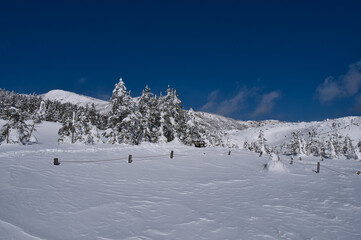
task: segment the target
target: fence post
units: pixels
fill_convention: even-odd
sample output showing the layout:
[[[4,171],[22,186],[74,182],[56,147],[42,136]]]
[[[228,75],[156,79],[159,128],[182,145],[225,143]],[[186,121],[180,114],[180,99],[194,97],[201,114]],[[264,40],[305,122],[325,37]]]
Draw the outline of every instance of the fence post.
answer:
[[[316,173],[319,173],[320,171],[320,162],[317,162],[317,168]]]
[[[132,155],[129,155],[128,159],[128,163],[132,163]]]
[[[58,158],[54,158],[54,163],[53,161],[54,165],[60,165],[59,160],[58,162]]]
[[[170,158],[173,159],[174,153],[173,149],[170,153]]]
[[[228,155],[231,155],[231,151],[229,149]]]

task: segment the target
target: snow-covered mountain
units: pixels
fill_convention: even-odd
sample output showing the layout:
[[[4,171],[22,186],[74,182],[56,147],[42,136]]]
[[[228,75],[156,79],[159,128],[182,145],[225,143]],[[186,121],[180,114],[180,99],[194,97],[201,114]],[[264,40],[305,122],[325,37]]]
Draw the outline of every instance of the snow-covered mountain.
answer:
[[[280,148],[292,142],[295,133],[304,144],[311,141],[316,141],[323,143],[330,141],[333,136],[337,136],[337,140],[341,145],[347,136],[351,139],[353,146],[357,147],[358,144],[361,139],[361,117],[346,117],[332,120],[328,119],[323,121],[303,122],[283,122],[275,120],[257,121],[241,121],[214,114],[202,112],[193,112],[197,122],[201,122],[207,129],[224,133],[223,140],[226,146],[237,146],[242,149],[245,141],[250,142],[256,142],[259,136],[260,131],[262,131],[269,147],[272,148]],[[110,102],[105,101],[61,90],[53,90],[41,96],[45,99],[56,100],[63,103],[69,102],[81,106],[89,105],[94,103],[97,110],[102,113],[108,112],[111,108]],[[359,160],[361,155],[357,150]]]
[[[42,99],[49,100],[58,101],[62,103],[71,103],[76,105],[85,107],[87,103],[89,105],[94,104],[97,111],[104,113],[110,111],[111,107],[110,102],[90,97],[63,90],[52,90],[47,93],[41,95]]]
[[[241,130],[235,129],[226,131],[227,133],[226,137],[228,141],[239,146],[241,148],[243,148],[244,142],[253,142],[257,141],[260,132],[263,132],[268,145],[274,148],[276,147],[280,149],[283,146],[290,143],[294,140],[294,136],[298,136],[300,140],[300,144],[305,144],[312,141],[317,141],[321,143],[325,143],[332,140],[338,142],[342,148],[345,138],[349,137],[351,140],[354,147],[356,148],[361,139],[361,117],[350,116],[336,119],[328,119],[323,121],[303,122],[284,122],[272,120],[262,121],[257,122],[255,121],[241,122],[245,125],[245,129]],[[360,151],[356,151],[360,160],[361,157]]]

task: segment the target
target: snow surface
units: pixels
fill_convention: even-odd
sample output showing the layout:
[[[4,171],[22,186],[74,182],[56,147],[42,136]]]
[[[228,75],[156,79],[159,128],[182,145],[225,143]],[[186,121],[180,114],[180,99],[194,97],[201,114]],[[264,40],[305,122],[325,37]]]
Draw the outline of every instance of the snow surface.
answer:
[[[350,137],[355,148],[361,139],[361,117],[351,117],[342,118],[322,121],[306,122],[283,122],[272,120],[257,122],[247,121],[249,122],[240,122],[246,126],[244,129],[232,129],[226,130],[227,135],[225,137],[225,141],[236,145],[243,149],[244,140],[246,140],[250,143],[256,141],[261,130],[263,131],[268,145],[272,147],[279,146],[285,143],[289,143],[292,138],[292,132],[297,132],[306,139],[308,138],[310,132],[314,131],[317,135],[313,138],[323,142],[330,139],[331,134],[336,133],[343,138],[346,136]],[[360,155],[358,159],[361,159]]]
[[[44,122],[37,129],[37,144],[23,146],[15,145],[0,145],[0,239],[60,239],[97,239],[101,240],[118,239],[279,239],[361,239],[361,176],[355,173],[361,169],[361,161],[343,159],[327,160],[321,162],[320,174],[315,173],[317,158],[304,156],[301,160],[295,159],[293,165],[288,164],[290,159],[284,156],[279,156],[287,171],[265,171],[264,167],[270,159],[266,154],[261,157],[254,153],[238,149],[231,149],[231,155],[226,148],[193,148],[184,146],[176,142],[167,144],[142,144],[138,146],[101,144],[95,146],[75,145],[57,145],[57,134],[60,124]],[[60,165],[55,167],[52,160],[59,157]],[[127,163],[129,154],[133,154],[133,163]],[[170,150],[174,150],[174,158],[170,159]]]
[[[111,105],[109,101],[106,101],[86,96],[62,90],[52,90],[47,93],[40,95],[43,99],[48,100],[58,101],[62,103],[71,103],[80,106],[85,107],[88,103],[90,108],[93,102],[94,103],[96,110],[102,113],[105,113],[110,111],[111,109]]]

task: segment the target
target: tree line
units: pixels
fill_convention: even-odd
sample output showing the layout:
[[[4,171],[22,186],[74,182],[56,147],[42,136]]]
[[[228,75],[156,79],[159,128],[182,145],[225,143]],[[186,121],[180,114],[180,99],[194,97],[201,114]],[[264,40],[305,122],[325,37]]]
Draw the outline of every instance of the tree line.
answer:
[[[74,143],[95,144],[99,143],[120,144],[132,144],[136,145],[145,142],[157,143],[177,140],[187,145],[192,145],[198,141],[204,141],[207,145],[216,146],[224,145],[222,141],[222,133],[207,128],[195,115],[194,110],[187,111],[183,109],[182,103],[176,90],[169,87],[164,94],[156,95],[151,92],[147,85],[139,98],[132,98],[121,78],[114,88],[110,101],[111,109],[107,114],[98,112],[93,103],[84,107],[52,100],[45,100],[35,94],[28,95],[11,92],[4,90],[0,90],[0,118],[8,121],[0,130],[0,143],[11,143],[28,144],[36,140],[31,134],[36,130],[35,125],[43,121],[59,122],[63,124],[58,132],[59,136],[58,143]]]

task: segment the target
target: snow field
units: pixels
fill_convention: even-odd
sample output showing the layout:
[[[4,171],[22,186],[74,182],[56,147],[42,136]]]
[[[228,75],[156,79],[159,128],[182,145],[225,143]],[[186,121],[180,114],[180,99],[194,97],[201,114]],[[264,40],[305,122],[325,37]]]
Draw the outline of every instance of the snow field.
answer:
[[[302,161],[295,159],[292,166],[288,164],[289,159],[281,156],[281,160],[289,172],[265,171],[262,166],[269,161],[269,156],[260,157],[253,153],[235,149],[228,156],[228,149],[211,148],[197,149],[175,144],[143,144],[139,146],[114,146],[90,147],[79,145],[65,145],[48,149],[37,150],[41,144],[4,150],[0,158],[0,239],[360,239],[361,233],[360,177],[355,173],[361,162],[350,160],[330,160],[321,162],[321,170],[319,174],[314,173],[318,159],[306,156]],[[52,163],[53,157],[58,157],[61,165],[55,167]],[[338,170],[348,176],[325,169],[322,165]],[[118,158],[123,160],[97,162],[85,162]],[[128,154],[133,154],[133,163],[127,164]],[[174,159],[169,159],[169,152],[174,149]]]

